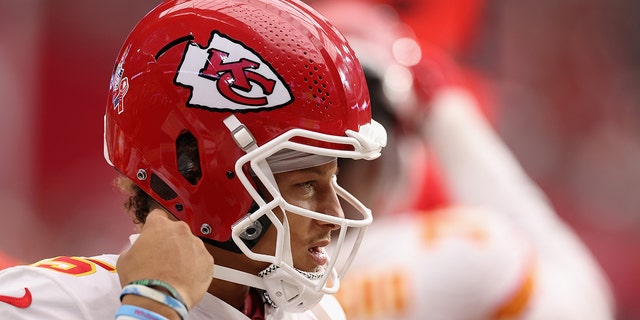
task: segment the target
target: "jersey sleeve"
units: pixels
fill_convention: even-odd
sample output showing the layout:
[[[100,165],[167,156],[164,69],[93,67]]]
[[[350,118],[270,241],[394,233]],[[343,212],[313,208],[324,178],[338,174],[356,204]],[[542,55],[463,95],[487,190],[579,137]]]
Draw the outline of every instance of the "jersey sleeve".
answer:
[[[0,319],[24,320],[47,319],[55,320],[94,319],[113,319],[116,311],[120,304],[119,299],[120,286],[115,267],[116,256],[101,256],[92,258],[74,257],[59,257],[43,260],[28,266],[18,266],[6,269],[0,272]]]

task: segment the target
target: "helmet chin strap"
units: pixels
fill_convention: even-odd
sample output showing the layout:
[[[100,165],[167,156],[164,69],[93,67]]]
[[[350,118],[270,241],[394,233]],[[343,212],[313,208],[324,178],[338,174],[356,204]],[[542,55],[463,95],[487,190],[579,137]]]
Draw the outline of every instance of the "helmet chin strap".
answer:
[[[283,214],[283,220],[282,222],[284,238],[282,245],[281,263],[275,264],[271,264],[257,275],[219,265],[214,266],[214,278],[232,282],[264,290],[264,297],[271,306],[287,312],[298,313],[309,310],[321,300],[324,294],[321,290],[317,290],[317,285],[312,284],[321,280],[324,274],[320,274],[302,271],[294,268],[291,250],[289,226],[287,216]],[[300,278],[305,278],[306,281],[301,281]],[[338,279],[336,273],[334,278]]]
[[[312,286],[300,284],[300,281],[296,279],[282,268],[272,264],[260,273],[260,276],[253,275],[245,272],[218,265],[214,267],[214,278],[232,282],[264,290],[263,296],[272,307],[277,308],[285,312],[298,313],[304,312],[310,309],[320,301],[325,294],[321,291],[313,290]],[[319,280],[322,276],[307,274],[297,270],[301,276],[306,276],[310,281]]]
[[[239,270],[230,268],[220,265],[215,265],[214,268],[213,278],[227,281],[240,284],[259,289],[266,290],[264,283],[259,276],[250,274]]]
[[[219,265],[215,265],[214,270],[213,278],[219,279],[236,283],[264,290],[266,290],[262,277],[238,270]],[[289,226],[287,217],[284,215],[283,225],[285,232],[285,240],[283,244],[285,253],[290,252],[290,247]],[[293,266],[292,256],[288,253],[283,259],[285,263]],[[272,264],[260,273],[261,274],[271,269],[278,268],[276,265]]]

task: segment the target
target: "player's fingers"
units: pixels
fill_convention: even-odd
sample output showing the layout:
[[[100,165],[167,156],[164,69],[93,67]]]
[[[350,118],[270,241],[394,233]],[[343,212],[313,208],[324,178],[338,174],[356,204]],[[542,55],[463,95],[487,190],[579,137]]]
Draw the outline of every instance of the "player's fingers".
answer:
[[[166,211],[159,209],[153,209],[147,216],[145,220],[145,222],[142,226],[142,229],[149,228],[155,228],[172,221],[170,220],[172,220],[170,216]]]

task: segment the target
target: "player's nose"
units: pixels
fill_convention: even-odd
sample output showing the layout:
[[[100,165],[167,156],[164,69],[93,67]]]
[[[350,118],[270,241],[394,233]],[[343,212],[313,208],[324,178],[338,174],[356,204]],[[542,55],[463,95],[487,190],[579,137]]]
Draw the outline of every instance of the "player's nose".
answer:
[[[340,218],[345,218],[344,212],[339,200],[338,195],[333,185],[330,182],[318,195],[317,211],[324,214]],[[326,225],[331,225],[331,229],[338,229],[339,225],[331,223],[327,221],[320,221],[321,224]]]

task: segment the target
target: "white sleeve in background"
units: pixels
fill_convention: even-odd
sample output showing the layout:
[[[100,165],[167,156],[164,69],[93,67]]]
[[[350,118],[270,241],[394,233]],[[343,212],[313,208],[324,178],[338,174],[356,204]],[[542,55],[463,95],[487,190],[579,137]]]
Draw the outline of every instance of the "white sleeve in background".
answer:
[[[443,176],[456,204],[479,206],[497,211],[524,231],[536,247],[539,264],[536,303],[531,313],[531,318],[554,319],[613,319],[613,302],[607,282],[597,263],[577,236],[556,214],[543,193],[526,174],[516,159],[478,111],[477,103],[468,92],[460,88],[450,88],[438,93],[434,99],[432,114],[424,129],[426,137],[441,165]]]

